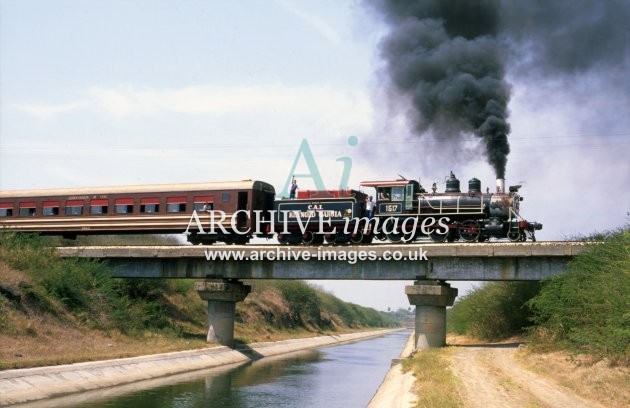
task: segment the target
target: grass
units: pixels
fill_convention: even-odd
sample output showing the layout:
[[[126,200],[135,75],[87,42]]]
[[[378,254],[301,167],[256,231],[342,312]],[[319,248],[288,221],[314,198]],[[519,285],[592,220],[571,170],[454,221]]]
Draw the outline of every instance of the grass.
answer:
[[[459,379],[454,375],[450,369],[450,362],[455,351],[454,348],[449,347],[441,348],[427,349],[416,352],[410,357],[403,361],[403,371],[412,371],[416,379],[415,386],[415,392],[418,398],[416,403],[416,407],[428,408],[458,408],[464,406],[464,402],[460,393],[461,383]]]
[[[205,337],[187,338],[170,336],[152,332],[148,332],[132,337],[124,335],[118,332],[104,332],[74,327],[61,326],[52,320],[40,316],[25,323],[25,328],[17,327],[22,330],[23,335],[0,333],[0,340],[1,344],[0,353],[1,369],[24,368],[117,358],[209,347],[217,345],[206,343]]]
[[[0,231],[0,285],[19,295],[19,301],[0,294],[0,369],[67,363],[207,347],[207,305],[194,290],[194,281],[182,279],[114,279],[105,264],[87,259],[58,258],[48,246],[56,240],[33,235]],[[347,304],[318,288],[301,281],[251,281],[252,293],[236,306],[235,338],[242,342],[269,341],[361,330],[368,328],[397,326],[397,321],[390,315],[356,305]],[[117,237],[117,244],[124,243],[124,238]],[[134,238],[132,243],[143,244]]]
[[[542,353],[530,347],[522,347],[516,354],[519,363],[533,372],[552,379],[559,384],[570,389],[577,394],[587,399],[597,401],[604,406],[611,408],[627,408],[630,397],[630,370],[626,367],[612,367],[604,361],[596,362],[591,358],[584,356],[577,357],[569,353],[560,351]]]
[[[19,289],[22,297],[19,302],[13,302],[0,295],[0,369],[19,368],[134,356],[146,353],[148,349],[153,353],[207,347],[201,325],[196,335],[184,336],[173,331],[137,331],[131,336],[107,325],[99,326],[93,322],[107,319],[107,310],[101,311],[103,316],[88,316],[95,308],[83,310],[69,307],[49,293],[37,283],[39,278],[11,267],[6,262],[0,261],[0,285]]]

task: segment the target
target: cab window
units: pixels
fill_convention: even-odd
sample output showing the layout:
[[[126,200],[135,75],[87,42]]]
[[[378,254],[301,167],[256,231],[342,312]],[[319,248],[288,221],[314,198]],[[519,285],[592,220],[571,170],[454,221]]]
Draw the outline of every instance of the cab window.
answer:
[[[413,203],[414,193],[414,185],[409,183],[406,187],[405,205],[408,209],[412,207]]]
[[[382,187],[377,189],[377,200],[380,201],[386,200],[386,201],[391,199],[391,189],[389,188]]]
[[[404,195],[404,187],[402,186],[391,187],[391,200],[394,201],[403,201]]]

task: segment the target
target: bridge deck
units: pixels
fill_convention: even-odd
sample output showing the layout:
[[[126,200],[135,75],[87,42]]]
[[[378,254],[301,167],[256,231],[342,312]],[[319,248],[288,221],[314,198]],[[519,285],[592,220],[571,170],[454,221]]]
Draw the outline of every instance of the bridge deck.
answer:
[[[203,246],[105,246],[56,248],[61,257],[84,257],[104,259],[115,267],[116,277],[181,278],[284,279],[414,280],[419,279],[458,280],[538,280],[564,271],[567,261],[588,246],[582,242],[555,242],[448,244],[435,244],[431,243],[396,245],[385,244],[358,246],[322,246],[316,247],[296,246],[258,245],[232,246],[225,245]]]

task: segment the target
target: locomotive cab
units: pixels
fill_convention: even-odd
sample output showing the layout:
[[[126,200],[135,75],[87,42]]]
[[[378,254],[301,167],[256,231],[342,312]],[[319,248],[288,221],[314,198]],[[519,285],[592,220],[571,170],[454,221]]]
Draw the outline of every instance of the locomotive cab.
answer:
[[[417,208],[417,201],[416,196],[421,188],[419,182],[412,180],[397,180],[393,181],[364,181],[359,184],[364,187],[372,187],[376,189],[376,208],[375,215],[390,215],[414,213]]]

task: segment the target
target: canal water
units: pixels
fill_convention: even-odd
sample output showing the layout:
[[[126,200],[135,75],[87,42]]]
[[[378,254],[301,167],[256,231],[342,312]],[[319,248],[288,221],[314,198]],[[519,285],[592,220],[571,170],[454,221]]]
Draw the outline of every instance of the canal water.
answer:
[[[79,403],[71,404],[66,400],[63,406],[98,408],[157,408],[161,407],[184,408],[218,407],[222,408],[311,407],[333,408],[338,407],[366,407],[391,366],[391,360],[399,356],[411,332],[399,331],[384,336],[337,346],[299,352],[281,356],[266,358],[229,369],[222,368],[205,370],[183,380],[179,377],[173,377],[172,383],[148,389],[130,391],[128,387],[115,397],[101,398],[93,395]]]

